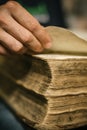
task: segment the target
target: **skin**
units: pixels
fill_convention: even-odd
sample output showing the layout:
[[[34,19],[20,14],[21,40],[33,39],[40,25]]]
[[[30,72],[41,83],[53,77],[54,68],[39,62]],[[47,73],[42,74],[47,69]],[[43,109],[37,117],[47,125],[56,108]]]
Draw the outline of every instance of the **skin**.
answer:
[[[39,53],[43,51],[46,47],[46,49],[51,47],[51,41],[50,37],[43,26],[41,26],[39,22],[28,12],[18,3],[14,1],[9,1],[5,4],[0,6],[0,55],[6,55],[15,53],[19,54],[30,53],[31,55],[31,52]]]

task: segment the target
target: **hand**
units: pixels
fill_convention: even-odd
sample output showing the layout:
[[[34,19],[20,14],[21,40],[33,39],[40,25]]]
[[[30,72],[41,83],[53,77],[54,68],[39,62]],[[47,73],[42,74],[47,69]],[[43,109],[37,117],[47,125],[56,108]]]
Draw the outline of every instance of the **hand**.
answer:
[[[9,1],[5,4],[0,6],[0,54],[8,54],[12,52],[15,53],[21,54],[25,53],[38,52],[36,53],[43,51],[44,48],[49,48],[51,46],[51,42],[50,38],[48,34],[45,30],[45,28],[41,26],[37,20],[28,12],[18,3],[14,1]]]

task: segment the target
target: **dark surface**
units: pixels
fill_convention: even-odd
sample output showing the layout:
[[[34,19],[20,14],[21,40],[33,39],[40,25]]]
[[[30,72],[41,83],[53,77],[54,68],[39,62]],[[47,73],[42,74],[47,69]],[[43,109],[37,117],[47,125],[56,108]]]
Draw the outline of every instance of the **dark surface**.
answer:
[[[28,126],[21,121],[20,122],[20,118],[19,120],[18,118],[14,113],[7,105],[1,98],[0,101],[0,130],[36,130]]]
[[[0,99],[0,130],[36,130],[28,126],[18,119],[18,118],[13,112],[7,105],[7,103],[6,105],[2,99]],[[87,130],[87,126],[82,126],[84,127],[81,127],[73,129],[71,130]]]

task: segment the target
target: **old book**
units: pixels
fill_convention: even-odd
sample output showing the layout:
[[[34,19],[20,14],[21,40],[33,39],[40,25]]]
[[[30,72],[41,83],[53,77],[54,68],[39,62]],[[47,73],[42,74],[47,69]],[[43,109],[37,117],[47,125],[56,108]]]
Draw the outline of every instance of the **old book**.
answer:
[[[54,130],[73,128],[87,124],[87,57],[81,56],[75,56],[51,55],[47,55],[43,54],[45,55],[38,55],[38,57],[32,57],[26,56],[9,59],[5,61],[4,65],[0,67],[1,68],[0,73],[0,94],[3,99],[8,103],[19,116],[24,121],[28,124],[37,129],[44,130],[51,130],[56,129]],[[12,63],[12,59],[14,59],[13,61]]]
[[[48,53],[47,49],[44,54],[40,54],[31,56],[31,55],[16,56],[16,55],[11,57],[11,56],[4,59],[0,65],[0,95],[8,104],[14,111],[18,116],[22,120],[30,126],[38,130],[60,130],[74,128],[85,125],[87,124],[87,62],[86,41],[82,40],[82,42],[80,39],[79,43],[77,42],[75,43],[81,45],[78,50],[79,50],[77,54],[73,47],[69,53],[69,49],[62,50],[60,46],[60,52],[64,52],[65,51],[66,54],[59,54],[59,50],[51,49]],[[71,38],[71,42],[72,40],[74,38]],[[81,48],[82,47],[84,43],[84,47]],[[75,37],[78,39],[80,38]],[[80,43],[85,42],[82,44]]]

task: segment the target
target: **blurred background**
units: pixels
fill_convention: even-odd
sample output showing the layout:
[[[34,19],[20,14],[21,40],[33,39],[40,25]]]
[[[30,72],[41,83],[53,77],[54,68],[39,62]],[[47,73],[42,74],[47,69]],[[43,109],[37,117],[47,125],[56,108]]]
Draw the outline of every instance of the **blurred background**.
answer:
[[[76,33],[77,35],[81,36],[81,37],[86,39],[87,41],[87,0],[62,0],[62,5],[64,13],[64,16],[69,29]]]

